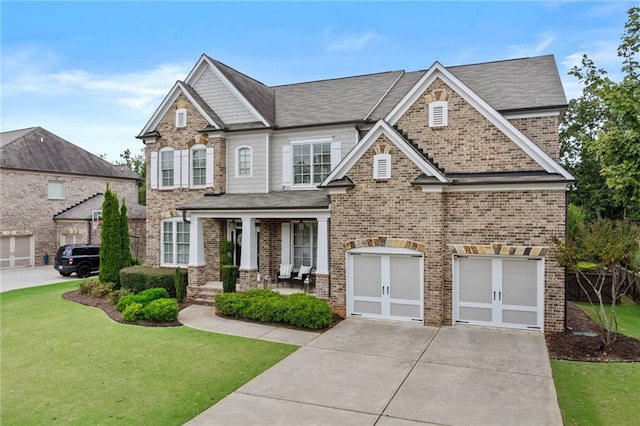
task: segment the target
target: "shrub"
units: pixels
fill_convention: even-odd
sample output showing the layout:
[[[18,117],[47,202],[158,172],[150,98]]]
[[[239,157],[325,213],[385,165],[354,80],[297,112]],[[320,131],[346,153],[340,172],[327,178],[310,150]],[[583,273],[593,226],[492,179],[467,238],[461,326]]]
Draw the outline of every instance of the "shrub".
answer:
[[[168,292],[163,288],[153,288],[142,291],[138,294],[130,294],[120,298],[117,304],[116,309],[122,313],[128,306],[137,303],[144,305],[154,300],[165,298],[169,298]]]
[[[215,303],[216,309],[220,314],[266,322],[283,322],[296,326],[314,329],[325,328],[333,322],[333,314],[327,303],[313,296],[301,293],[285,296],[267,289],[263,290],[251,290],[244,293],[223,293],[216,296]]]
[[[576,263],[576,267],[579,271],[586,272],[597,272],[599,269],[597,264],[593,262],[579,261]]]
[[[174,277],[174,283],[177,301],[180,303],[185,300],[186,294],[185,276],[183,272],[178,269],[177,268]]]
[[[220,263],[221,267],[227,265],[232,265],[232,254],[235,247],[235,244],[231,241],[226,240],[222,240],[219,245],[220,257]]]
[[[167,322],[175,321],[178,314],[178,302],[174,299],[162,298],[160,299],[153,300],[144,306],[143,311],[144,318],[152,321]]]
[[[579,232],[583,231],[585,227],[586,218],[586,214],[582,207],[578,206],[574,204],[569,204],[567,212],[567,220],[568,236],[575,238]]]
[[[134,321],[138,319],[142,319],[144,317],[143,310],[143,305],[140,303],[132,303],[126,307],[122,313],[123,320],[128,321]]]
[[[79,289],[80,293],[91,295],[95,297],[104,298],[108,296],[112,292],[114,288],[114,283],[104,283],[100,282],[99,278],[92,278],[87,280],[80,284]]]
[[[235,292],[235,287],[238,270],[238,267],[233,265],[225,265],[221,267],[222,274],[223,292],[226,293]]]
[[[172,269],[146,267],[148,266],[133,266],[120,270],[120,279],[121,287],[129,290],[134,293],[138,293],[149,288],[160,287],[165,288],[171,297],[176,297],[175,276],[176,272]],[[179,270],[185,277],[185,285],[189,281],[185,270]]]

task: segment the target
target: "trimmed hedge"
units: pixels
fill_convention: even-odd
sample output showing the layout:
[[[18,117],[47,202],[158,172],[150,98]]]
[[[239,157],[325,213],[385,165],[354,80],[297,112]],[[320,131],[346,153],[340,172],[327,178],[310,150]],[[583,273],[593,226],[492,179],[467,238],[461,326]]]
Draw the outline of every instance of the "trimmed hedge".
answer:
[[[327,328],[333,321],[333,314],[326,302],[308,294],[300,293],[285,296],[268,289],[258,289],[240,293],[224,293],[216,295],[215,302],[216,310],[223,315],[249,319],[262,322],[283,322],[294,326],[315,329]]]
[[[223,293],[231,293],[236,291],[236,283],[238,272],[238,266],[232,265],[223,265],[221,268],[222,281],[223,285]]]
[[[145,319],[160,322],[170,322],[176,320],[178,314],[179,308],[178,302],[174,299],[169,298],[167,290],[163,288],[152,288],[143,291],[137,294],[126,295],[119,300],[116,309],[122,313],[122,318],[126,321],[134,321],[140,319]]]
[[[153,300],[165,298],[169,298],[169,295],[166,289],[162,288],[152,288],[143,291],[137,294],[133,294],[127,295],[121,298],[118,302],[116,308],[118,311],[122,312],[130,305],[135,303],[139,303],[145,305]]]
[[[145,289],[160,287],[166,289],[171,297],[176,297],[175,276],[176,272],[174,269],[158,268],[137,265],[120,270],[120,286],[129,290],[134,293],[139,293]],[[178,270],[185,275],[185,284],[187,281],[187,275],[186,271]]]
[[[143,307],[143,312],[144,318],[152,321],[165,322],[169,322],[174,321],[177,317],[179,308],[176,300],[166,298],[162,298],[151,301]]]

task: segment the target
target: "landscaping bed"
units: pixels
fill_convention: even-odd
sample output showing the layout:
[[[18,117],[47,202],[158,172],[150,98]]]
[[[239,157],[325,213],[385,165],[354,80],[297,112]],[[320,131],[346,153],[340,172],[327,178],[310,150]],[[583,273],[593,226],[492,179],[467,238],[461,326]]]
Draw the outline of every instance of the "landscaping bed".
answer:
[[[574,331],[546,333],[546,340],[549,354],[552,359],[579,361],[612,362],[640,362],[640,340],[624,335],[618,334],[614,343],[609,346],[603,346],[599,335],[593,337],[573,334],[573,332],[591,332],[599,334],[602,329],[581,309],[572,303],[567,303],[567,324]]]
[[[81,293],[78,289],[74,291],[66,292],[61,296],[65,299],[85,305],[102,309],[110,318],[119,323],[129,324],[152,327],[171,327],[182,326],[182,324],[177,320],[169,322],[160,322],[145,320],[125,321],[122,317],[122,313],[116,310],[116,305],[107,299]],[[189,302],[184,302],[179,304],[179,311],[192,304]]]

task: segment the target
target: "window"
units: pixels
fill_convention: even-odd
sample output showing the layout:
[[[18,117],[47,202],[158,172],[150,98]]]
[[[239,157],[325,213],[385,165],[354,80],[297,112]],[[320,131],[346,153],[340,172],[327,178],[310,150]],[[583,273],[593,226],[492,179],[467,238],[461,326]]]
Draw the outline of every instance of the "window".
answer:
[[[163,265],[187,265],[189,261],[189,248],[190,234],[189,223],[171,219],[162,222],[162,240],[161,244],[162,250],[161,256]]]
[[[175,121],[175,125],[177,128],[181,128],[186,127],[187,123],[187,110],[184,108],[180,108],[176,110]]]
[[[429,127],[443,127],[448,125],[448,102],[444,101],[434,101],[429,104]]]
[[[391,155],[386,153],[374,155],[374,164],[373,179],[390,179],[391,175]]]
[[[318,185],[328,176],[331,170],[331,143],[320,143],[316,144],[293,145],[293,181],[294,185]]]
[[[48,181],[48,199],[65,199],[65,187],[64,182],[56,181]]]
[[[160,157],[161,181],[161,187],[174,187],[174,151],[171,149],[168,150],[164,150],[160,152],[161,158]]]
[[[192,150],[191,164],[192,172],[192,186],[206,186],[206,172],[207,168],[206,159],[206,148],[203,146]]]
[[[237,149],[236,159],[237,158],[236,166],[237,168],[236,176],[251,176],[252,163],[251,148],[249,147],[241,147]]]
[[[293,257],[294,265],[297,269],[301,266],[315,266],[317,257],[317,223],[313,222],[301,222],[293,224]]]

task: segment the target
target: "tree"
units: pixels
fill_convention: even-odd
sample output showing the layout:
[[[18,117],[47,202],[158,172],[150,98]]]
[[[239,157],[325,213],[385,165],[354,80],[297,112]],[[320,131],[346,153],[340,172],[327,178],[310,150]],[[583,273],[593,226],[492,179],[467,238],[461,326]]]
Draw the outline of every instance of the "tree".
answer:
[[[117,197],[110,189],[107,182],[102,209],[101,243],[99,277],[100,281],[104,283],[113,283],[117,286],[119,282],[119,276],[121,257],[121,239],[120,216]]]
[[[579,285],[596,311],[599,322],[602,329],[601,337],[604,344],[609,345],[615,341],[617,330],[616,309],[616,301],[622,294],[626,293],[631,285],[628,274],[623,273],[621,267],[630,267],[639,248],[640,230],[628,221],[620,221],[600,220],[576,231],[575,236],[563,241],[553,238],[557,251],[557,258],[560,264],[570,269],[575,273]],[[587,276],[577,265],[582,261],[595,263],[598,271],[596,280],[590,280]],[[608,274],[612,275],[610,288],[612,300],[609,313],[606,312],[602,295]],[[595,294],[596,300],[591,300],[590,293]]]
[[[144,149],[139,150],[141,153],[136,155],[132,155],[130,149],[125,149],[125,151],[120,154],[121,161],[117,161],[115,165],[122,165],[126,166],[136,173],[141,177],[141,181],[138,184],[138,202],[144,206],[146,203],[146,163]]]
[[[119,267],[121,269],[126,267],[131,266],[131,259],[130,246],[129,233],[128,220],[127,209],[124,198],[122,204],[120,211],[120,219],[119,223],[120,231],[120,243],[121,241],[120,254],[121,252]]]
[[[613,207],[622,207],[623,216],[640,217],[640,67],[636,56],[640,50],[640,7],[634,7],[628,10],[628,19],[617,54],[622,58],[623,79],[618,83],[612,81],[605,70],[596,68],[594,63],[587,55],[583,55],[581,67],[575,66],[570,73],[579,79],[584,86],[582,97],[571,104],[561,132],[563,156],[569,161],[573,158],[585,166],[576,177],[586,183],[578,183],[578,189],[581,185],[596,183],[596,188],[601,187],[597,180],[593,180],[593,171],[597,169],[611,195],[610,201],[598,191],[593,191],[593,200],[603,200]]]

